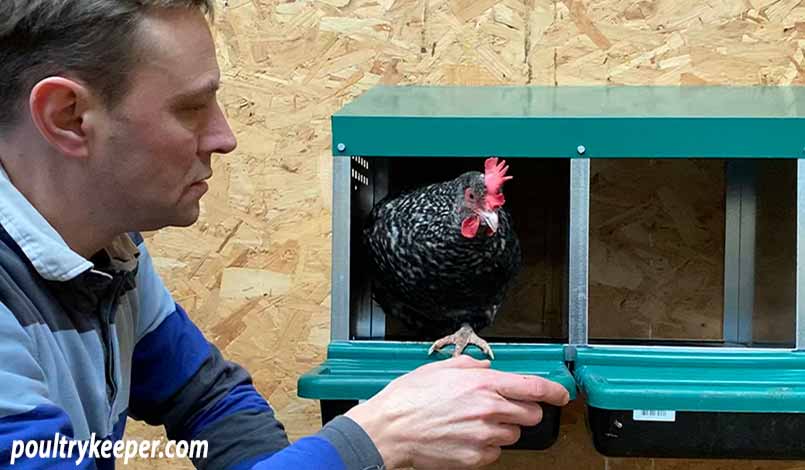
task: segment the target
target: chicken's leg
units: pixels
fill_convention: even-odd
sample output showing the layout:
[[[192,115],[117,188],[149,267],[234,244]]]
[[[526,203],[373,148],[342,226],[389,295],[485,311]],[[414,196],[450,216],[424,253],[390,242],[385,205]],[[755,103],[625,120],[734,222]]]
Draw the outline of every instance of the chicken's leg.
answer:
[[[446,346],[451,344],[455,345],[455,349],[453,353],[453,357],[459,356],[469,344],[473,344],[477,346],[492,359],[494,359],[494,355],[492,350],[487,341],[477,336],[470,324],[464,323],[460,329],[453,334],[444,337],[435,341],[429,350],[428,354],[430,355]]]

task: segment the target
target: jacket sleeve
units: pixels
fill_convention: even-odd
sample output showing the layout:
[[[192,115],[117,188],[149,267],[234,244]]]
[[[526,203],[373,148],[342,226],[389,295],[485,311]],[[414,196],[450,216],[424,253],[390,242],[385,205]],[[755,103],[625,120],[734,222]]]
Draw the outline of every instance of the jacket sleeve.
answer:
[[[78,453],[74,450],[71,458],[43,458],[39,456],[28,458],[24,455],[20,457],[19,444],[34,441],[53,442],[56,436],[63,436],[70,442],[74,436],[73,426],[67,413],[50,400],[43,370],[35,359],[36,351],[31,338],[6,306],[0,302],[0,357],[3,361],[0,365],[0,404],[0,468],[40,469],[53,468],[72,468],[84,470],[97,468],[92,459],[84,459],[78,464]],[[16,457],[13,465],[11,465],[12,456]]]
[[[303,468],[313,470],[384,470],[382,458],[371,440],[361,427],[347,417],[339,416],[325,426],[317,435],[301,439],[291,446],[251,466],[240,467],[255,470],[275,470],[297,468]]]
[[[312,468],[330,462],[326,468],[364,469],[382,466],[379,453],[360,427],[346,418],[335,421],[316,436],[301,440],[290,447],[283,427],[266,401],[256,390],[248,373],[241,367],[224,359],[216,347],[209,343],[180,306],[174,302],[157,273],[142,239],[134,236],[141,252],[137,276],[140,310],[138,337],[132,361],[130,416],[150,423],[164,425],[170,440],[206,440],[208,444],[207,458],[193,460],[196,467],[202,469],[247,469]]]

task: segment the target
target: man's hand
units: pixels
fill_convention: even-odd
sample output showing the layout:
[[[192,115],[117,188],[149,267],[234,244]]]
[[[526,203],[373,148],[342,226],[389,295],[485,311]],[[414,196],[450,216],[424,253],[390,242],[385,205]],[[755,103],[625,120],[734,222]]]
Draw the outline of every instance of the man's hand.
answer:
[[[366,402],[355,407],[345,414],[363,427],[375,443],[389,469],[412,466],[418,469],[473,468],[492,463],[499,458],[502,446],[514,444],[520,438],[520,426],[538,425],[543,416],[538,401],[560,406],[565,405],[569,399],[567,390],[557,383],[534,376],[526,376],[491,370],[489,361],[479,361],[467,356],[459,357],[425,365],[391,382],[386,388]]]

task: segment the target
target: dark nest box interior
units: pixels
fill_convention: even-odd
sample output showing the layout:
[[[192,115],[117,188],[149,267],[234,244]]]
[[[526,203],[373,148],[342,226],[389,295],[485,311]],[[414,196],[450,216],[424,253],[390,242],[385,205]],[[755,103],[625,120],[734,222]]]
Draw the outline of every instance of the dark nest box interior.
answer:
[[[483,330],[482,335],[494,341],[521,342],[564,342],[567,338],[567,252],[569,165],[567,160],[515,158],[507,160],[515,178],[505,185],[506,209],[510,211],[521,243],[523,266],[502,307],[493,326]],[[361,229],[372,204],[380,200],[387,194],[394,194],[428,184],[450,180],[467,171],[483,171],[483,158],[419,158],[352,158],[353,178],[352,195],[353,203],[352,244],[353,255],[351,262],[352,286],[351,292],[352,328],[355,337],[395,340],[418,340],[395,318],[386,316],[379,305],[371,300],[371,281],[368,277],[364,249],[360,242]]]

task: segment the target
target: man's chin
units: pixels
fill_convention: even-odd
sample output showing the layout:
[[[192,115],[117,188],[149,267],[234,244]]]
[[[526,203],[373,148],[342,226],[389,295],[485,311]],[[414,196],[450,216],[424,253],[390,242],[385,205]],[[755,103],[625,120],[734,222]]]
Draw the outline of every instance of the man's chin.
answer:
[[[135,231],[154,231],[169,227],[188,227],[194,224],[199,220],[200,212],[198,205],[193,208],[189,208],[181,213],[175,213],[169,216],[164,217],[159,220],[153,220],[136,229]]]
[[[180,227],[188,227],[196,223],[200,216],[200,210],[197,204],[194,209],[183,214],[178,215],[174,223],[170,224],[171,226]]]
[[[190,220],[185,220],[177,221],[176,223],[170,224],[170,226],[177,227],[188,227],[193,225],[197,222],[198,218],[198,216]]]

